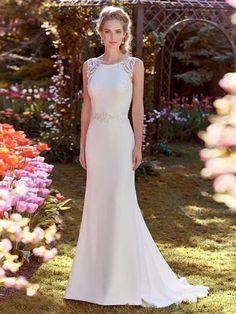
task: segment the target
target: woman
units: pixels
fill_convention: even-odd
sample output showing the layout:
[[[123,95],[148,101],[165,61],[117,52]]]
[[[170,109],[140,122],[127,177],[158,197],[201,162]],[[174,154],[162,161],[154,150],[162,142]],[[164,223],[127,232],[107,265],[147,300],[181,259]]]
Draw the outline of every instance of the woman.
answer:
[[[198,297],[205,297],[208,293],[208,287],[190,285],[185,278],[178,278],[168,265],[159,251],[146,225],[137,201],[135,185],[135,171],[142,161],[142,135],[144,110],[143,105],[144,67],[142,60],[130,55],[131,29],[131,22],[127,13],[119,7],[107,6],[101,11],[97,24],[97,31],[105,47],[104,54],[96,58],[90,58],[83,65],[83,76],[84,100],[81,117],[80,163],[87,172],[86,188],[81,226],[71,272],[64,298],[68,299],[81,300],[102,305],[139,305],[145,307],[163,307],[184,301],[196,302]],[[132,110],[133,130],[128,118],[128,113],[132,100]]]

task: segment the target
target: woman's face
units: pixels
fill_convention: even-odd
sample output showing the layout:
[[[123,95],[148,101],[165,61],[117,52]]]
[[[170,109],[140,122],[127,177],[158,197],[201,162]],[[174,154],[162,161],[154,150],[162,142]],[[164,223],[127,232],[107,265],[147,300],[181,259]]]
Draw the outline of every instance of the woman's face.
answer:
[[[103,41],[105,46],[109,47],[110,48],[118,49],[122,42],[124,37],[125,37],[125,33],[124,33],[122,25],[120,21],[116,19],[112,20],[109,20],[104,23],[102,30],[100,34],[101,38]]]

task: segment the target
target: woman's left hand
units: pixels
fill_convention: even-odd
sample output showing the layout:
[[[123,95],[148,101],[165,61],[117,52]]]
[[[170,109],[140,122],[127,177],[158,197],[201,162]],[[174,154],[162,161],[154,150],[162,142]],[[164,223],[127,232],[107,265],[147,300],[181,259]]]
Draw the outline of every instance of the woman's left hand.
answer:
[[[133,150],[133,154],[132,158],[133,164],[133,169],[134,171],[138,168],[142,161],[142,148],[140,147],[135,146]]]

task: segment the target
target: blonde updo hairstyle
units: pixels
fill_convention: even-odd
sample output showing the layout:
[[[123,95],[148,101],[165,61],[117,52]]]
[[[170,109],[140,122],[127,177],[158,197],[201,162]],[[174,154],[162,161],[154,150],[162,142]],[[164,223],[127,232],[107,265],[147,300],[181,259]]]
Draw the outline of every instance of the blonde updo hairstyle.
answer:
[[[120,50],[123,54],[130,55],[131,55],[131,43],[133,36],[132,38],[131,28],[132,24],[131,20],[129,16],[122,8],[113,6],[105,6],[101,11],[99,15],[99,17],[96,21],[96,31],[97,33],[101,32],[104,25],[106,21],[116,19],[120,21],[123,27],[123,31],[125,32],[124,43],[123,45],[122,42],[120,46]]]

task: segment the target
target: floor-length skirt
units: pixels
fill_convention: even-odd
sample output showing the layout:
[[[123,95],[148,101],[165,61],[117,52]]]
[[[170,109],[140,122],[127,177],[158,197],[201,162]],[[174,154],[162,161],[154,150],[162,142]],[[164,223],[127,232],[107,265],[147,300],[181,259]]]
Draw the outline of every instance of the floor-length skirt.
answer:
[[[128,119],[122,122],[116,120],[111,124],[93,120],[89,126],[86,139],[86,154],[87,170],[86,187],[83,212],[78,241],[70,275],[64,298],[85,301],[103,305],[120,305],[124,304],[145,306],[163,307],[186,300],[192,302],[196,302],[198,297],[205,297],[208,293],[208,287],[200,285],[198,286],[190,285],[185,278],[178,278],[169,266],[161,254],[148,229],[141,212],[137,199],[135,184],[135,173],[132,168],[132,154],[134,146],[134,134]]]

